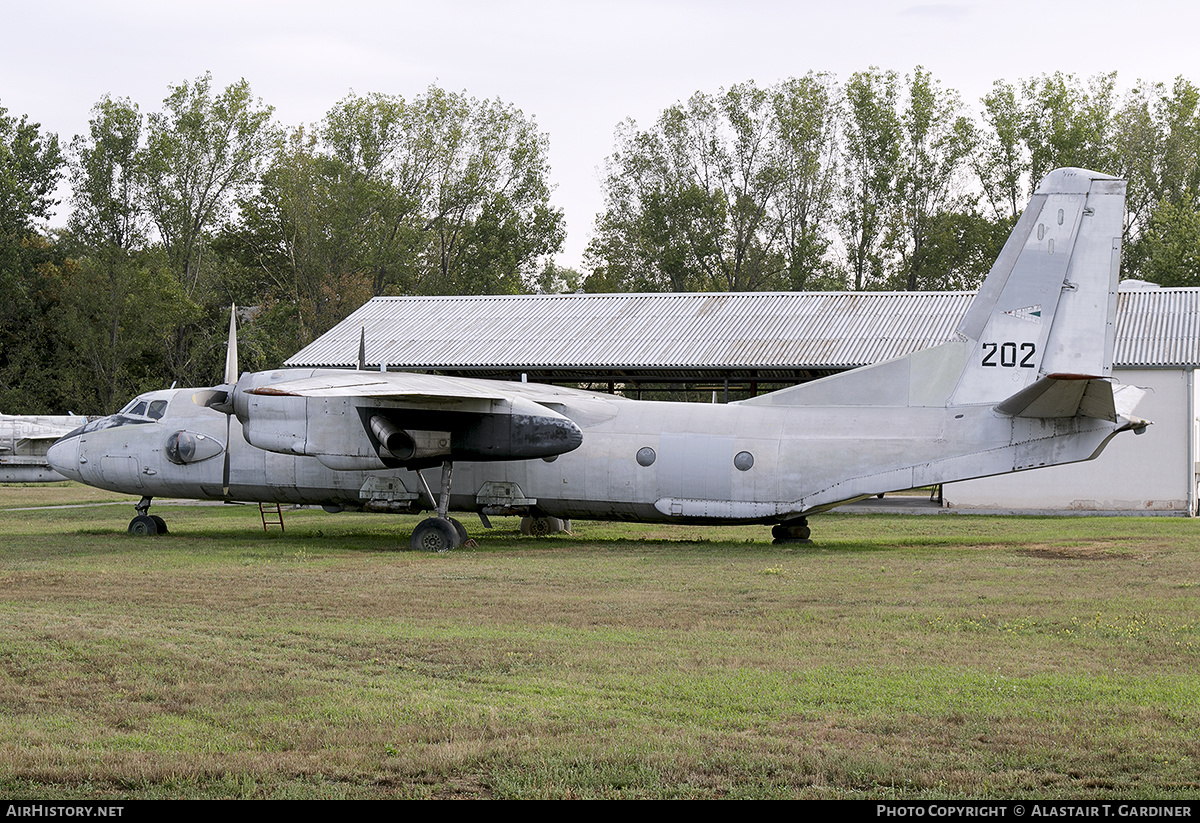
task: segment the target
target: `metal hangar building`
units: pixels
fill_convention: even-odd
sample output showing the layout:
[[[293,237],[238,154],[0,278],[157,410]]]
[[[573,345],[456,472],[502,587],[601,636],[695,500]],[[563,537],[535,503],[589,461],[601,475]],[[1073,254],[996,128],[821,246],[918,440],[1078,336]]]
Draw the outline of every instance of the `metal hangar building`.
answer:
[[[702,390],[716,402],[776,389],[900,356],[954,339],[956,327],[973,296],[972,292],[804,292],[770,293],[600,294],[374,298],[285,363],[294,367],[356,367],[363,335],[368,368],[577,385],[639,397],[644,392],[678,389]],[[1196,515],[1200,436],[1198,431],[1196,370],[1200,363],[1200,288],[1161,288],[1128,280],[1118,292],[1114,380],[1150,389],[1137,413],[1153,422],[1144,435],[1121,434],[1094,461],[950,484],[943,491],[944,506],[957,510],[1032,513],[1131,513]]]

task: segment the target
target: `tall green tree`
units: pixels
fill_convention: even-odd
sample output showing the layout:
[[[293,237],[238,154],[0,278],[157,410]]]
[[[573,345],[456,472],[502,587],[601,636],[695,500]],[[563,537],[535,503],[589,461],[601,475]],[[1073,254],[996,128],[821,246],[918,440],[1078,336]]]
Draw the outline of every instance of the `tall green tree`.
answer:
[[[1058,167],[1072,166],[1118,173],[1125,167],[1120,147],[1115,73],[1097,75],[1086,81],[1062,72],[1025,79],[1016,84],[996,80],[990,92],[982,98],[982,126],[971,162],[981,184],[984,200],[995,219],[1015,220],[1039,180],[1048,172]]]
[[[522,291],[536,274],[541,259],[560,248],[564,236],[562,212],[550,206],[548,140],[522,112],[498,101],[478,100],[433,87],[411,101],[390,95],[350,96],[328,114],[321,128],[321,147],[331,162],[327,171],[337,175],[339,215],[331,215],[342,230],[358,235],[360,252],[356,264],[371,276],[373,293],[498,293]]]
[[[327,226],[326,234],[345,249],[326,248],[328,273],[355,271],[370,278],[372,294],[413,293],[420,278],[426,194],[442,148],[443,112],[426,110],[419,100],[411,104],[399,96],[375,94],[365,96],[351,95],[330,109],[320,127],[320,143],[313,146],[320,179],[314,179],[314,218]]]
[[[1200,90],[1184,78],[1177,78],[1173,85],[1141,83],[1130,91],[1116,117],[1115,141],[1121,165],[1115,172],[1129,181],[1126,201],[1127,227],[1123,257],[1123,271],[1148,279],[1175,278],[1164,269],[1164,243],[1170,235],[1177,242],[1197,204],[1195,192],[1200,191]]]
[[[887,277],[883,239],[894,209],[900,151],[901,125],[897,111],[899,92],[899,77],[894,71],[883,71],[873,67],[865,72],[854,73],[845,87],[847,113],[844,131],[842,206],[839,216],[839,228],[846,256],[848,279],[854,290],[882,285]]]
[[[653,128],[642,131],[632,122],[622,125],[615,153],[609,158],[605,187],[605,210],[597,220],[596,235],[587,253],[594,270],[587,282],[588,290],[754,290],[802,287],[809,276],[823,274],[826,230],[832,203],[836,101],[833,83],[826,75],[811,75],[763,90],[748,82],[713,95],[701,93],[664,111]]]
[[[63,159],[57,136],[40,131],[40,124],[31,122],[23,114],[19,119],[9,115],[7,109],[0,105],[0,237],[6,242],[11,243],[34,231],[36,222],[49,219],[57,202],[53,195],[62,174]]]
[[[7,109],[0,105],[0,296],[0,410],[17,409],[28,414],[48,410],[54,399],[53,381],[46,378],[53,373],[55,336],[45,317],[56,287],[61,256],[42,229],[56,205],[55,193],[64,163],[57,136],[40,130],[40,125],[24,116],[10,116]]]
[[[1123,177],[1128,181],[1126,201],[1126,226],[1144,227],[1155,204],[1159,198],[1157,181],[1159,159],[1163,152],[1165,133],[1156,111],[1161,105],[1162,85],[1140,83],[1128,92],[1120,107],[1114,114],[1111,139],[1115,165],[1102,171]]]
[[[185,292],[192,296],[200,286],[202,256],[208,237],[228,218],[234,199],[254,187],[276,143],[277,132],[271,123],[272,108],[253,96],[248,83],[243,79],[214,94],[210,73],[195,80],[172,87],[161,111],[149,114],[147,144],[138,166],[145,207],[157,231],[158,237]]]
[[[548,138],[518,110],[499,101],[479,101],[432,88],[416,104],[416,115],[426,125],[421,138],[412,142],[419,147],[432,143],[433,172],[420,186],[424,218],[424,264],[416,290],[422,293],[516,293],[526,289],[537,273],[541,260],[559,250],[565,237],[563,213],[550,205]]]
[[[1152,116],[1160,136],[1153,178],[1154,185],[1149,192],[1154,200],[1180,204],[1192,201],[1200,192],[1200,87],[1180,76],[1174,82],[1169,95],[1163,86],[1156,86],[1157,93]]]
[[[223,246],[238,253],[244,266],[258,268],[275,299],[297,307],[300,340],[326,330],[373,294],[510,293],[534,288],[546,259],[560,248],[564,235],[562,212],[550,205],[548,142],[530,118],[499,101],[481,101],[433,87],[411,101],[391,94],[351,95],[334,106],[314,132],[297,129],[276,151],[259,187],[238,202],[242,225],[230,226]]]
[[[314,334],[331,326],[370,296],[370,263],[364,262],[376,252],[364,225],[370,216],[382,220],[383,204],[364,195],[365,181],[355,178],[339,160],[321,154],[317,136],[299,127],[281,144],[253,194],[238,201],[239,222],[227,224],[214,248],[238,264],[242,275],[232,297],[240,305],[272,303],[278,319],[291,316],[295,326],[276,322],[276,331],[288,329],[282,338],[293,351],[312,341]],[[348,309],[342,302],[359,301]]]
[[[67,224],[74,262],[62,270],[62,286],[54,313],[56,323],[64,332],[64,380],[69,382],[81,408],[109,414],[140,389],[153,387],[137,379],[135,372],[153,370],[145,361],[146,330],[159,320],[148,308],[161,308],[160,290],[150,288],[140,256],[145,255],[147,223],[137,187],[143,118],[135,103],[105,97],[93,108],[87,135],[77,135],[71,143],[70,172],[73,209]]]
[[[943,88],[924,68],[917,67],[907,81],[908,102],[900,117],[901,154],[897,182],[897,204],[894,240],[900,259],[897,283],[907,290],[915,290],[944,273],[936,266],[928,273],[932,259],[928,249],[935,222],[941,215],[972,210],[974,197],[967,194],[963,184],[969,158],[977,143],[974,125],[964,112],[957,93]]]
[[[773,98],[776,126],[776,161],[779,167],[780,185],[771,202],[782,239],[782,254],[786,267],[785,287],[794,290],[829,286],[833,276],[828,256],[832,223],[838,188],[839,163],[837,137],[842,121],[839,93],[832,75],[808,73],[805,77],[788,79],[778,86]]]
[[[91,413],[113,413],[139,392],[170,386],[169,345],[179,325],[192,319],[187,312],[193,308],[160,254],[157,266],[153,255],[81,256],[63,270],[59,288],[49,314],[60,333],[60,349],[64,358],[58,369],[75,402],[72,407]],[[209,373],[207,382],[214,382],[218,375]]]
[[[1144,261],[1139,272],[1141,278],[1170,287],[1200,287],[1200,212],[1193,203],[1181,198],[1181,202],[1175,203],[1164,199],[1153,215],[1144,242]]]
[[[972,156],[972,163],[982,187],[984,200],[988,205],[993,218],[1015,222],[1025,204],[1030,165],[1022,136],[1023,115],[1017,90],[1013,85],[1002,81],[995,81],[992,90],[982,98],[982,116],[983,124],[975,151]]]
[[[165,245],[152,241],[147,185],[153,170],[146,164],[158,161],[143,144],[143,118],[137,105],[126,99],[103,98],[93,109],[88,134],[76,136],[71,145],[72,212],[62,241],[73,258],[62,270],[56,304],[51,311],[56,327],[62,330],[62,382],[71,385],[74,396],[89,410],[112,412],[135,393],[168,385],[173,381],[207,382],[218,378],[205,349],[224,324],[205,317],[205,299],[211,315],[217,310],[211,289],[187,291]]]
[[[143,119],[137,105],[126,99],[115,100],[106,96],[93,109],[87,136],[76,136],[71,145],[70,175],[73,209],[67,225],[75,238],[92,250],[126,253],[145,247],[147,222],[139,196],[138,181]]]
[[[219,318],[224,295],[218,285],[225,266],[212,252],[211,238],[232,217],[234,200],[256,189],[263,169],[278,141],[271,108],[253,96],[247,81],[239,81],[218,92],[213,89],[210,73],[195,80],[172,87],[160,111],[148,115],[146,143],[137,163],[138,183],[142,204],[155,231],[153,241],[158,244],[179,286],[178,323],[164,345],[170,380],[199,385],[214,379],[214,355],[223,338]]]
[[[1096,75],[1085,84],[1074,76],[1057,72],[1024,81],[1022,85],[1022,138],[1029,152],[1029,169],[1033,184],[1055,168],[1069,166],[1099,170],[1116,168],[1118,164],[1113,144],[1116,73]]]

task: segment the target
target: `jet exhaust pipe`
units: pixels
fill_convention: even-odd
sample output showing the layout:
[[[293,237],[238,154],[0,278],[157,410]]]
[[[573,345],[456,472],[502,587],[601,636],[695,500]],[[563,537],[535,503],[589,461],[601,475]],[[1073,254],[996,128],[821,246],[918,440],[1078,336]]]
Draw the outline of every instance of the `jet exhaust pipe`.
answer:
[[[388,457],[402,461],[448,455],[451,449],[451,437],[449,432],[426,431],[422,430],[415,431],[403,430],[381,415],[373,415],[368,422],[372,433],[379,442],[383,453],[380,457]]]

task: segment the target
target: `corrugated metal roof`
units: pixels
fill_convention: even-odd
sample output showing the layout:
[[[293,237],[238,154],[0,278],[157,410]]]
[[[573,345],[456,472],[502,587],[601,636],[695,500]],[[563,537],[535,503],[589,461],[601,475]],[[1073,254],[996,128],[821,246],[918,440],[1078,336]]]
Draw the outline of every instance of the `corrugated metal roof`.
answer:
[[[546,371],[629,370],[645,374],[681,371],[836,370],[869,364],[951,340],[973,292],[806,292],[802,293],[728,293],[402,297],[376,297],[287,361],[287,366],[353,366],[357,363],[360,331],[366,329],[366,361],[373,369],[382,361],[393,369]],[[1200,289],[1148,289],[1119,293],[1115,363],[1124,366],[1200,366]]]
[[[1130,367],[1200,366],[1200,289],[1188,288],[1165,288],[1120,292],[1118,302],[1114,364]]]

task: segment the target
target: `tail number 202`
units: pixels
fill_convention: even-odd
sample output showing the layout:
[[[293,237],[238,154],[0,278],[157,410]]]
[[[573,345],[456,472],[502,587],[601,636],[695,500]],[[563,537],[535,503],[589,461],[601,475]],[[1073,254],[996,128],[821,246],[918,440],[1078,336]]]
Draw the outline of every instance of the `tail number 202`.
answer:
[[[982,343],[984,353],[981,365],[985,367],[1026,368],[1036,368],[1033,359],[1037,349],[1035,343],[1029,342],[1018,344],[1014,342],[994,343]]]

